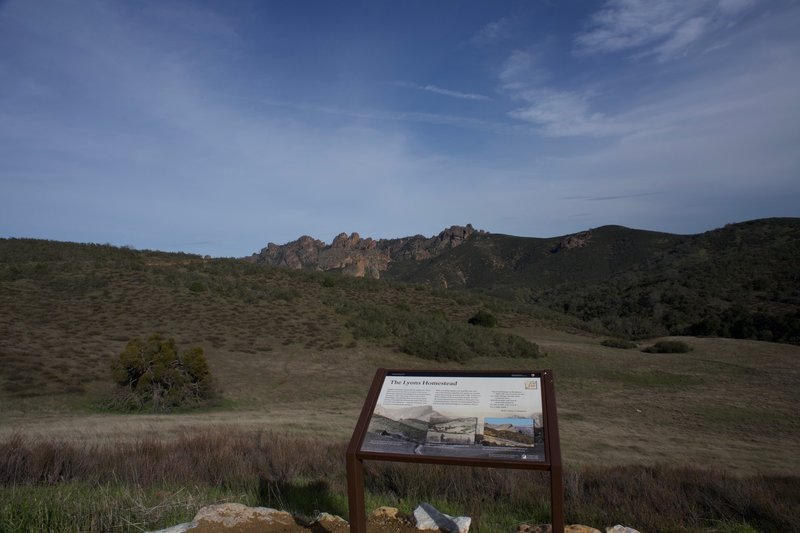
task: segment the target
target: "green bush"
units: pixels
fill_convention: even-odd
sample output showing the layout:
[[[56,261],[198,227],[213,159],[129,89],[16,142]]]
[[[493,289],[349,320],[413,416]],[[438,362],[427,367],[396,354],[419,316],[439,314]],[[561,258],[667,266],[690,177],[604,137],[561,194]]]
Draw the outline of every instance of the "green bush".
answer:
[[[195,407],[207,404],[216,397],[214,383],[202,348],[196,347],[186,350],[180,356],[174,339],[154,335],[145,341],[137,338],[130,340],[120,355],[112,361],[111,367],[113,378],[119,389],[113,399],[109,401],[109,407],[130,410],[148,409],[154,411],[167,411],[183,407]]]
[[[397,343],[400,350],[411,355],[430,360],[463,362],[474,357],[500,357],[535,358],[541,355],[539,348],[536,344],[518,336],[482,328],[475,328],[463,323],[450,322],[440,311],[425,313],[412,310],[406,306],[362,305],[352,311],[342,308],[341,313],[353,312],[346,324],[356,339],[363,338],[386,340]]]
[[[603,341],[602,340],[601,345],[608,347],[616,348],[621,349],[632,349],[637,347],[636,343],[622,339],[607,339]]]
[[[641,351],[648,353],[688,353],[691,349],[688,344],[682,341],[657,341],[655,344],[644,349]]]
[[[487,311],[480,310],[468,320],[468,323],[472,325],[476,325],[489,328],[495,327],[497,324],[497,318],[492,314]]]

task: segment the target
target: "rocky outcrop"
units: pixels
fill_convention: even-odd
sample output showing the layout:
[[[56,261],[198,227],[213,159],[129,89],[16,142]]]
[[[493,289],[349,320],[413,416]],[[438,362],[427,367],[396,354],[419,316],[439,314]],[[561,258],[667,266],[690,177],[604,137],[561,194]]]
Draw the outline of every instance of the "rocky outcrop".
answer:
[[[476,234],[485,234],[483,230],[475,230],[470,223],[465,226],[453,226],[444,230],[437,235],[429,238],[419,235],[404,238],[375,240],[371,238],[362,239],[358,233],[339,233],[330,245],[307,236],[303,236],[296,240],[283,245],[269,244],[258,253],[248,258],[252,262],[296,269],[302,268],[323,271],[335,271],[358,277],[380,278],[381,272],[387,271],[392,261],[409,260],[420,261],[434,257],[445,251],[459,246]]]
[[[258,262],[267,262],[276,266],[286,267],[294,269],[307,268],[317,264],[319,260],[319,252],[325,245],[322,241],[316,240],[308,236],[303,236],[287,245],[279,246],[271,242],[257,255],[264,260]]]
[[[587,245],[591,239],[592,235],[592,231],[584,231],[582,232],[565,236],[560,241],[551,251],[553,253],[557,253],[564,250],[569,250],[582,247]]]

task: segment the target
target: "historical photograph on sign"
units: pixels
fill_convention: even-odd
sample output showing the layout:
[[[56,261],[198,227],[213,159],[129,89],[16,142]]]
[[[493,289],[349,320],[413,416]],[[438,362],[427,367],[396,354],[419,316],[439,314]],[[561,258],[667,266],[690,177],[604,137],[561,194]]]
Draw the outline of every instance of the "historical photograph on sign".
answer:
[[[361,451],[384,453],[545,462],[542,410],[542,390],[539,376],[514,374],[507,376],[424,376],[390,375],[385,378],[362,445]]]

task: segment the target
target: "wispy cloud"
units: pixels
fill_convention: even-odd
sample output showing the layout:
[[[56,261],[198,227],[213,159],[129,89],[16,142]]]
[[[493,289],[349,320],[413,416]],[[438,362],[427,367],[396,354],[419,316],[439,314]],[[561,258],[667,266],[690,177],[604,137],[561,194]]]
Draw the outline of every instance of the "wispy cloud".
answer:
[[[311,103],[243,96],[231,93],[220,92],[216,94],[222,100],[241,100],[270,106],[309,112],[341,116],[367,120],[409,122],[437,125],[446,125],[471,129],[478,129],[501,132],[522,131],[517,125],[507,122],[488,120],[464,116],[436,113],[379,109],[363,107],[359,108],[341,107]]]
[[[548,79],[548,74],[539,64],[539,52],[533,47],[526,49],[514,49],[503,63],[498,73],[498,77],[502,89],[513,92],[528,89],[532,87],[541,85]]]
[[[511,18],[505,17],[501,18],[501,19],[488,23],[477,31],[470,40],[473,44],[480,45],[485,45],[505,39],[509,36]]]
[[[398,83],[398,85],[406,87],[429,92],[459,99],[470,100],[491,100],[488,96],[480,94],[463,92],[449,89],[442,88],[432,84],[422,85],[407,83]]]
[[[690,45],[701,38],[705,32],[709,24],[709,20],[704,17],[694,17],[682,23],[672,34],[668,39],[655,48],[653,52],[662,61],[675,57],[685,52]]]
[[[516,98],[526,101],[526,105],[509,112],[509,116],[539,125],[543,134],[557,137],[579,135],[602,136],[625,132],[625,128],[623,124],[616,123],[599,113],[591,113],[589,99],[585,94],[542,88],[529,90],[519,93]]]
[[[612,52],[641,46],[668,37],[681,22],[695,13],[703,0],[608,0],[604,7],[593,15],[589,29],[579,34],[575,40],[578,51],[585,53]]]
[[[498,74],[500,88],[515,101],[523,103],[506,114],[512,118],[535,125],[540,133],[548,136],[557,137],[581,135],[602,136],[620,133],[626,131],[625,124],[612,120],[600,113],[592,111],[590,92],[586,90],[578,91],[560,90],[552,86],[547,72],[540,66],[539,53],[534,47],[528,49],[514,50],[503,64]]]
[[[615,200],[635,198],[665,194],[664,190],[655,192],[648,192],[629,194],[622,194],[606,196],[571,196],[563,197],[564,200],[572,200],[595,201],[610,201]]]
[[[608,0],[602,9],[594,13],[587,28],[575,37],[575,53],[588,55],[600,53],[637,50],[636,58],[654,54],[660,62],[682,55],[693,44],[714,33],[717,28],[724,28],[735,22],[734,18],[754,5],[753,0]]]
[[[726,14],[736,14],[752,7],[757,3],[757,0],[719,0],[718,5],[721,11]]]

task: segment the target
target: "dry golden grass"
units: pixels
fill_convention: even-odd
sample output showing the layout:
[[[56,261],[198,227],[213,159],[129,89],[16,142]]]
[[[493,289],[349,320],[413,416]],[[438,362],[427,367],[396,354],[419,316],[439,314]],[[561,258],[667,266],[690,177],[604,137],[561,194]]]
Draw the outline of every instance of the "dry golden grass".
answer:
[[[555,332],[518,330],[543,346],[549,356],[527,363],[509,359],[473,360],[464,365],[444,365],[452,368],[479,369],[551,368],[555,371],[560,430],[564,459],[567,465],[681,464],[721,468],[746,475],[763,471],[800,473],[800,458],[795,452],[800,433],[795,413],[800,372],[795,363],[800,355],[800,347],[723,339],[686,339],[695,349],[687,354],[647,354],[633,350],[619,350],[600,346],[596,338]],[[270,429],[305,435],[321,435],[343,440],[348,439],[375,370],[380,367],[431,368],[431,363],[387,349],[360,344],[355,348],[308,352],[301,347],[278,347],[268,353],[225,352],[211,348],[208,353],[211,366],[229,401],[226,407],[201,413],[161,415],[115,415],[86,410],[90,396],[103,390],[99,383],[87,393],[16,399],[0,414],[0,437],[14,432],[69,439],[132,440],[145,434],[168,438],[189,429],[230,426],[242,429]]]
[[[23,531],[58,530],[136,530],[131,524],[151,528],[189,519],[199,507],[222,498],[281,508],[313,517],[321,509],[346,516],[344,443],[309,437],[293,437],[265,431],[239,431],[228,429],[188,432],[169,440],[148,437],[129,442],[65,442],[16,436],[0,441],[0,530]],[[567,469],[565,475],[566,521],[600,526],[622,522],[635,525],[643,531],[676,532],[717,531],[720,522],[740,526],[722,531],[753,531],[741,528],[749,524],[765,531],[788,531],[800,517],[800,506],[794,496],[799,478],[787,476],[736,476],[710,469],[691,469],[662,465],[655,467],[632,466]],[[406,513],[420,501],[430,501],[447,512],[466,513],[474,519],[471,531],[512,531],[520,521],[539,522],[547,520],[549,497],[544,473],[517,471],[368,462],[365,476],[368,504],[398,505]]]

